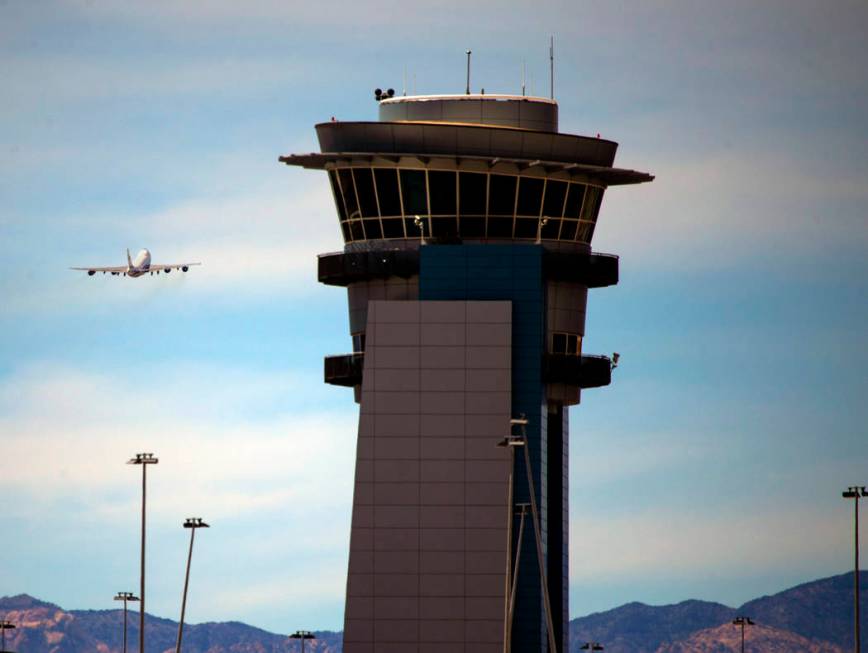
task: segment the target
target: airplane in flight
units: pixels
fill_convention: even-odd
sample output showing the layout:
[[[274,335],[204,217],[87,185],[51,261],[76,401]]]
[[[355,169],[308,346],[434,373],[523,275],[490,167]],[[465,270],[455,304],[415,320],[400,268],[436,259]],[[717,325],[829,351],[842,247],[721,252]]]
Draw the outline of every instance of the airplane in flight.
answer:
[[[190,266],[197,266],[202,264],[197,262],[170,264],[157,264],[151,263],[151,255],[148,249],[141,249],[133,260],[132,256],[127,248],[127,258],[128,264],[124,266],[104,267],[74,267],[69,269],[87,271],[89,276],[93,276],[96,272],[109,273],[114,276],[120,275],[134,277],[163,272],[167,274],[176,268],[186,273]]]

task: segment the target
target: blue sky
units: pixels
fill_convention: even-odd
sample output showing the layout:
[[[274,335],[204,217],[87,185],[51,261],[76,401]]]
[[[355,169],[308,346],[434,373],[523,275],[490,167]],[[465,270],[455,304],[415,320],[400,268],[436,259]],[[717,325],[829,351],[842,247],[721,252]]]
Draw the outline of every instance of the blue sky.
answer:
[[[214,526],[197,539],[188,615],[191,621],[236,619],[276,631],[342,627],[356,415],[350,392],[321,384],[321,356],[350,349],[344,292],[315,283],[315,254],[340,248],[339,232],[324,175],[278,165],[278,155],[316,150],[313,123],[330,119],[375,119],[374,87],[401,87],[404,73],[419,93],[463,90],[465,48],[474,50],[473,85],[491,92],[518,92],[523,60],[538,94],[547,93],[548,35],[556,35],[556,89],[562,130],[620,141],[618,165],[654,172],[655,183],[607,192],[593,248],[621,255],[621,284],[590,293],[585,351],[623,354],[612,387],[585,392],[582,405],[571,410],[571,615],[578,616],[634,600],[658,604],[698,598],[735,604],[812,578],[844,572],[851,564],[851,512],[839,495],[845,485],[868,481],[868,346],[868,76],[867,8],[861,2],[551,2],[331,3],[78,0],[37,3],[0,3],[0,207],[0,434],[4,535],[0,595],[27,592],[70,608],[111,607],[115,591],[137,589],[139,476],[123,463],[136,451],[154,451],[162,460],[150,475],[149,611],[177,619],[186,541],[183,518],[201,515]],[[202,259],[193,273],[132,280],[80,276],[67,266],[120,263],[125,249],[148,246],[156,259]]]

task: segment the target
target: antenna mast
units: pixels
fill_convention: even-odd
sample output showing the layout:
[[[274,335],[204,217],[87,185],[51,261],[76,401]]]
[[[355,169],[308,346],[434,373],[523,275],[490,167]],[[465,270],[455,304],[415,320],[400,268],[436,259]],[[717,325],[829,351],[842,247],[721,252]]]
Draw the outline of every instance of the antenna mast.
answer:
[[[553,43],[553,34],[550,38],[550,96],[553,101],[554,98],[554,66]]]
[[[466,50],[467,60],[466,85],[465,95],[470,95],[470,71],[471,49]]]
[[[526,63],[524,59],[522,62],[522,74],[521,89],[521,93],[523,97],[526,95]]]

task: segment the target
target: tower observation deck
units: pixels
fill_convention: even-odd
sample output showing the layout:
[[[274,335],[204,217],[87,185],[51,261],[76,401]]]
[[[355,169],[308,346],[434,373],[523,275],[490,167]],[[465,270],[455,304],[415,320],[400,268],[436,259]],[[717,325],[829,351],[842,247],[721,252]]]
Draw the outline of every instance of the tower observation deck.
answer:
[[[581,390],[610,384],[612,363],[608,357],[585,354],[582,346],[588,290],[618,283],[618,257],[594,252],[590,246],[606,188],[652,181],[651,174],[613,167],[617,142],[558,132],[558,103],[542,97],[468,94],[380,98],[378,121],[328,122],[316,125],[321,152],[280,156],[280,162],[328,172],[344,244],[342,251],[318,256],[319,281],[347,288],[352,353],[325,357],[325,382],[353,388],[360,409],[344,631],[345,653],[456,651],[470,653],[567,651],[568,637],[568,406],[580,403]]]

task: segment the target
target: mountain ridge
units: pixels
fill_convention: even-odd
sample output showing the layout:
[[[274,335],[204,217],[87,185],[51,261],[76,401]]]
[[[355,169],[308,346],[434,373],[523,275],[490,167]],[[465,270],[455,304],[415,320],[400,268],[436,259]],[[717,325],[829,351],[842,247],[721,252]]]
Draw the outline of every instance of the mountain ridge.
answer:
[[[567,653],[579,653],[582,642],[601,641],[609,653],[728,653],[739,651],[740,629],[730,623],[736,614],[750,616],[758,625],[746,628],[745,638],[766,653],[843,653],[853,648],[852,571],[844,574],[802,583],[772,595],[759,597],[734,608],[715,602],[691,599],[668,605],[656,606],[634,601],[609,610],[570,620],[570,642]],[[67,611],[55,604],[24,594],[0,598],[0,615],[19,626],[7,636],[8,648],[23,653],[121,653],[123,609],[80,609]],[[298,650],[298,644],[287,637],[236,621],[185,624],[184,639],[186,653],[287,653]],[[178,624],[173,620],[147,614],[148,636],[147,653],[170,653],[174,650]],[[342,633],[338,631],[316,631],[317,639],[308,642],[305,649],[314,653],[342,653]],[[128,637],[133,651],[138,635],[138,618],[128,620]],[[861,594],[862,611],[868,615],[868,596]],[[868,570],[859,574],[862,582],[868,586]]]

